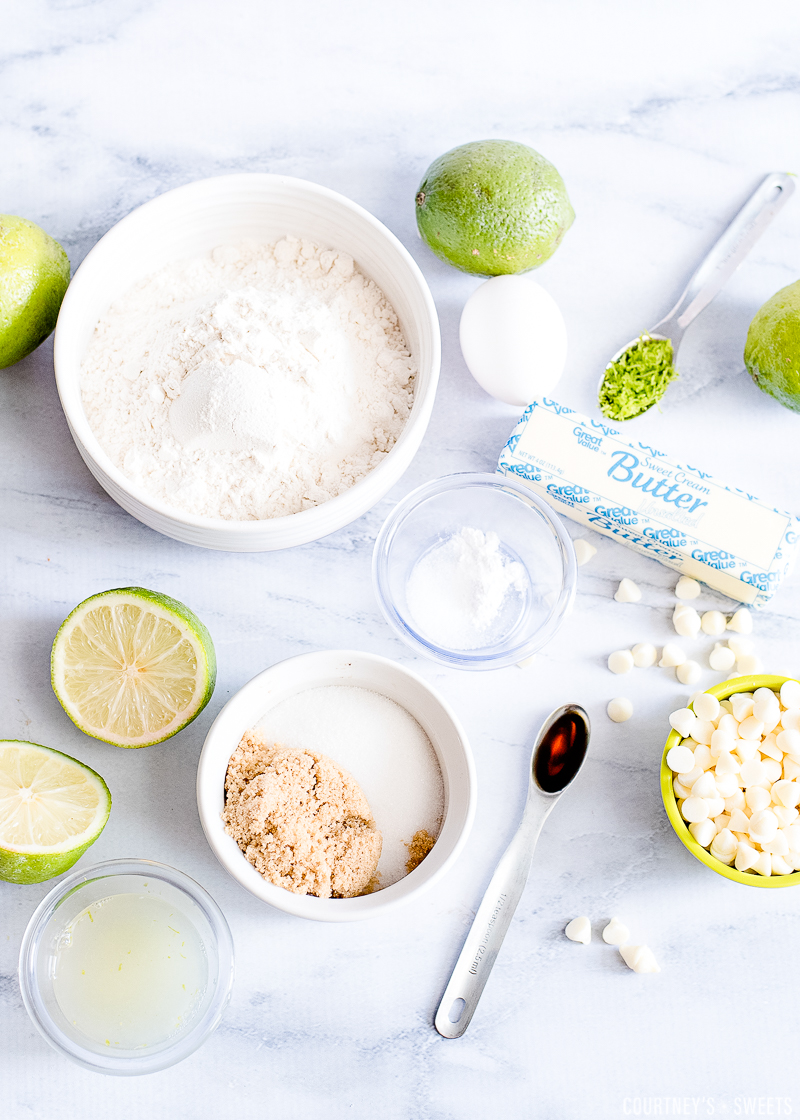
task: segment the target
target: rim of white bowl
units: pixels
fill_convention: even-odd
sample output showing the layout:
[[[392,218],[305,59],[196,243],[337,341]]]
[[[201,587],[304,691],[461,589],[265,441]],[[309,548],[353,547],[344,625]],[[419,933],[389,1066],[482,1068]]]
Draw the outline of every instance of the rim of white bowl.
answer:
[[[430,421],[441,366],[441,334],[435,304],[428,285],[416,261],[392,231],[366,209],[338,192],[305,179],[277,174],[246,172],[203,178],[167,191],[140,205],[113,225],[91,249],[76,270],[61,306],[54,334],[54,364],[57,389],[67,423],[82,457],[88,456],[115,486],[154,514],[188,528],[241,533],[254,537],[263,534],[267,525],[274,526],[276,535],[290,522],[295,527],[325,521],[333,524],[308,540],[314,540],[350,523],[374,505],[397,480],[393,477],[383,485],[382,478],[393,469],[392,455],[417,440],[404,471],[416,453]],[[208,192],[215,186],[253,186],[259,184],[294,187],[301,192],[326,198],[342,206],[379,232],[393,251],[402,259],[416,283],[427,313],[427,324],[431,331],[432,355],[429,386],[424,395],[417,393],[406,425],[386,458],[345,492],[314,508],[276,518],[253,520],[228,520],[189,514],[159,501],[128,478],[111,460],[95,436],[82,407],[76,412],[67,405],[62,389],[67,379],[80,376],[80,363],[72,370],[73,358],[66,352],[72,343],[70,318],[82,299],[84,286],[89,282],[92,270],[127,233],[128,229],[160,210],[169,208],[185,199]],[[345,505],[364,507],[340,524],[335,514]],[[382,486],[377,496],[362,496],[364,489],[377,489]]]
[[[475,766],[468,738],[453,708],[428,682],[411,670],[386,657],[357,650],[323,650],[284,659],[253,677],[222,708],[207,734],[198,763],[197,780],[198,813],[208,844],[221,865],[239,884],[262,901],[294,916],[325,922],[347,922],[382,916],[415,898],[441,880],[457,860],[469,836],[476,810],[477,786]],[[456,793],[460,797],[459,820],[452,816],[453,805],[446,767],[434,740],[417,711],[407,704],[395,699],[422,725],[436,753],[445,786],[445,807],[437,844],[418,867],[399,881],[371,894],[345,899],[322,899],[309,895],[299,895],[267,882],[247,860],[234,839],[225,832],[220,815],[224,802],[224,780],[229,760],[243,733],[276,704],[292,695],[335,681],[380,691],[379,687],[360,684],[358,678],[342,675],[341,667],[357,668],[358,662],[380,667],[422,691],[439,710],[457,740],[463,771]],[[243,719],[239,712],[246,706],[259,712],[254,718]],[[432,857],[443,838],[448,846]],[[288,683],[290,678],[300,682],[297,688]]]

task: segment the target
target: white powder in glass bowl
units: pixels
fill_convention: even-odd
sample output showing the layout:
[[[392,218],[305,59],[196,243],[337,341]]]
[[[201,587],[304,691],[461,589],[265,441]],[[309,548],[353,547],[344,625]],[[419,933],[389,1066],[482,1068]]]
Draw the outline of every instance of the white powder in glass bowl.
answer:
[[[321,248],[309,241],[288,237],[272,245],[249,243],[218,247],[209,255],[173,264],[148,277],[112,305],[97,326],[82,367],[81,389],[88,422],[113,463],[154,498],[187,513],[230,520],[267,519],[314,507],[347,490],[381,462],[394,445],[410,415],[416,372],[394,311],[381,290],[359,271],[347,254]]]

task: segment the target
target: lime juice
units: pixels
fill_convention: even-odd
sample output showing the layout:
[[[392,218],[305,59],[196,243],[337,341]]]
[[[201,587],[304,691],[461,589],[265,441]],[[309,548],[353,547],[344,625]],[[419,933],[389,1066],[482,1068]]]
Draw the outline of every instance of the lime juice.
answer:
[[[66,925],[57,944],[53,988],[58,1005],[73,1029],[95,1044],[113,1049],[130,1050],[156,1046],[183,1032],[192,1022],[205,993],[210,978],[205,946],[195,926],[181,910],[162,898],[150,894],[133,892],[110,895],[89,904]]]

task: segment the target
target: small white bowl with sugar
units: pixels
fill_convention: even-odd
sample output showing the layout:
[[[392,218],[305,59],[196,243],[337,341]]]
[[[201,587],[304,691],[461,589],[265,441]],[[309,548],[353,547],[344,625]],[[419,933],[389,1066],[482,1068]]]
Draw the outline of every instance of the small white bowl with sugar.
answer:
[[[122,219],[95,246],[77,270],[62,305],[55,334],[54,355],[57,386],[70,431],[84,462],[105,491],[125,510],[150,527],[181,542],[224,551],[255,552],[276,550],[315,541],[351,523],[378,502],[401,477],[419,448],[430,418],[440,369],[440,332],[433,298],[415,261],[397,238],[374,216],[342,195],[311,182],[280,175],[246,173],[201,180],[162,194]],[[417,370],[413,405],[406,425],[382,461],[347,490],[314,507],[284,516],[249,520],[233,520],[190,514],[153,496],[125,474],[104,449],[87,418],[81,391],[81,369],[96,326],[111,304],[129,292],[136,283],[169,265],[205,254],[219,246],[245,241],[273,243],[289,235],[352,255],[360,271],[376,283],[394,309]]]
[[[413,899],[440,880],[457,859],[467,839],[476,809],[476,776],[471,750],[461,723],[446,701],[417,674],[389,659],[357,650],[319,651],[290,658],[260,673],[231,698],[216,718],[206,738],[198,765],[197,796],[199,815],[207,840],[220,863],[238,882],[258,898],[286,912],[312,920],[333,922],[352,921],[382,915]],[[229,761],[246,731],[263,724],[269,730],[269,713],[304,693],[331,686],[356,688],[392,701],[419,725],[433,749],[442,785],[441,822],[433,848],[414,870],[373,893],[351,898],[325,898],[297,894],[268,882],[246,858],[234,839],[226,832],[221,816],[225,802],[224,785]],[[381,784],[374,760],[368,765],[356,766],[356,756],[339,759],[335,750],[327,751],[325,742],[305,745],[340,762],[362,786],[375,814],[376,827],[382,829],[382,815],[386,821],[385,840],[397,848],[397,825],[390,810],[381,806]],[[393,748],[377,741],[374,750],[386,752],[386,771],[396,770],[398,759],[389,755]],[[421,776],[425,773],[417,758],[412,765]],[[420,800],[429,801],[428,789]],[[408,841],[415,826],[408,827]]]

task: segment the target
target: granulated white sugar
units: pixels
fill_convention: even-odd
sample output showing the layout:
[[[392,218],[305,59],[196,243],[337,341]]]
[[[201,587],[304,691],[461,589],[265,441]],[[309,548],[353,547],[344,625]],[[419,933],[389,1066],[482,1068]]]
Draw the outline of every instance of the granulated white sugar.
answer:
[[[306,690],[276,705],[257,723],[257,729],[267,738],[286,747],[323,753],[350,772],[362,789],[384,841],[378,869],[380,888],[386,887],[405,876],[410,844],[418,830],[425,830],[435,837],[439,835],[444,807],[443,779],[433,747],[420,725],[404,708],[382,695],[360,687],[334,685]]]
[[[383,292],[360,271],[349,254],[323,249],[307,240],[287,237],[273,245],[246,243],[219,247],[205,256],[172,264],[144,279],[111,305],[95,329],[81,371],[82,397],[88,421],[108,457],[134,483],[156,499],[190,514],[236,520],[272,518],[315,507],[346,491],[387,457],[407,422],[413,402],[416,371],[394,311]]]

